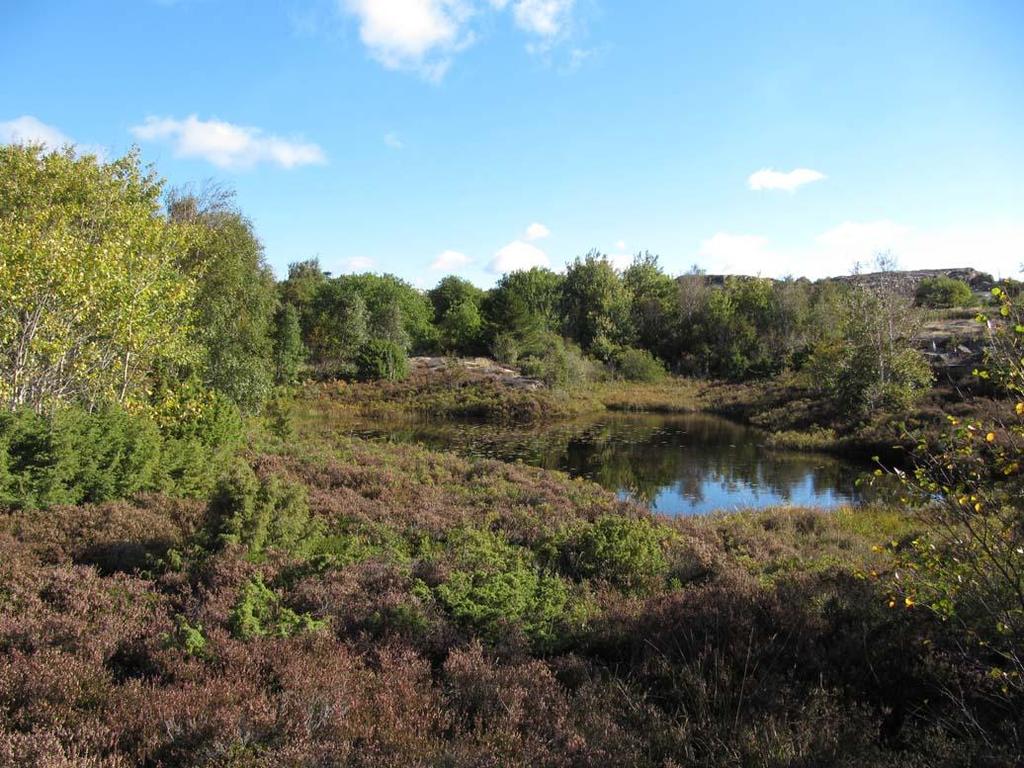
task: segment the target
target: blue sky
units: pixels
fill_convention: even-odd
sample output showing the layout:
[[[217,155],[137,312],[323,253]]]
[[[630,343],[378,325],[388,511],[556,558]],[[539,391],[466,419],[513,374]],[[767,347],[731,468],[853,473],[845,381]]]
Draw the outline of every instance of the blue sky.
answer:
[[[163,0],[93,2],[0,0],[0,140],[71,141],[114,157],[136,143],[172,185],[214,179],[234,187],[279,275],[294,261],[317,256],[329,271],[390,271],[426,288],[451,271],[488,286],[501,270],[541,263],[556,269],[593,247],[624,265],[635,250],[651,250],[675,273],[696,263],[709,270],[778,276],[843,274],[878,249],[890,249],[903,267],[972,265],[1006,276],[1017,275],[1024,256],[1024,1],[703,2],[632,0]]]

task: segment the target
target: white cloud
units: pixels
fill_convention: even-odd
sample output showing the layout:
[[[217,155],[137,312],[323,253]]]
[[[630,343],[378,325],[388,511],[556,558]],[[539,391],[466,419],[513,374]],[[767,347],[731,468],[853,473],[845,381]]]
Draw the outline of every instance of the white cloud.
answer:
[[[532,53],[547,53],[554,45],[567,39],[576,0],[335,0],[342,12],[358,19],[360,39],[374,59],[388,69],[412,71],[433,82],[442,81],[457,54],[475,43],[477,38],[473,28],[474,20],[488,13],[510,11],[513,24],[532,38],[526,49]],[[571,68],[578,67],[591,53],[577,47],[571,54]]]
[[[396,132],[392,131],[385,134],[384,139],[384,143],[389,147],[393,149],[399,150],[404,148],[404,144],[399,136]]]
[[[751,190],[783,190],[791,192],[806,184],[825,179],[825,175],[819,171],[803,168],[799,168],[788,172],[783,172],[770,169],[762,169],[750,175],[748,179],[748,185]]]
[[[546,38],[553,38],[562,33],[567,24],[574,5],[574,0],[517,0],[513,6],[513,14],[516,25],[521,29],[530,33]]]
[[[817,235],[809,242],[791,247],[774,246],[765,236],[721,232],[702,242],[699,252],[703,266],[711,273],[739,274],[781,277],[788,275],[816,278],[849,274],[858,262],[869,268],[877,252],[890,251],[901,269],[917,269],[971,267],[991,273],[998,278],[1017,275],[1024,260],[1024,224],[1003,224],[923,230],[888,220],[863,222],[845,221]]]
[[[436,271],[449,271],[456,270],[469,264],[473,260],[468,256],[461,252],[453,250],[445,250],[437,256],[431,264],[430,269]]]
[[[359,18],[360,39],[377,61],[389,69],[408,69],[416,71],[429,80],[439,81],[449,68],[453,54],[473,43],[473,33],[466,28],[466,23],[474,11],[468,0],[340,0],[342,9]]]
[[[374,259],[364,256],[356,256],[348,259],[343,263],[343,267],[346,272],[355,273],[367,272],[373,268],[375,264]]]
[[[764,262],[768,255],[767,247],[768,243],[767,238],[751,235],[743,235],[720,232],[700,244],[699,255],[708,266],[709,271],[716,273],[739,274],[759,274],[767,266]]]
[[[0,122],[0,143],[41,144],[51,150],[61,149],[64,145],[74,145],[73,140],[56,128],[46,124],[31,115],[25,115],[6,122]]]
[[[532,241],[547,238],[551,233],[549,228],[543,224],[535,221],[528,226],[525,232],[525,240]]]
[[[547,254],[536,246],[521,240],[515,240],[497,251],[489,265],[490,271],[499,274],[528,269],[535,267],[546,267],[550,264]]]
[[[304,165],[325,163],[326,158],[322,149],[314,143],[289,140],[266,134],[259,128],[242,126],[214,119],[203,121],[194,114],[182,120],[149,116],[144,123],[130,129],[134,136],[143,141],[164,141],[170,142],[179,157],[201,158],[221,168],[246,168],[261,163],[269,163],[288,169]]]

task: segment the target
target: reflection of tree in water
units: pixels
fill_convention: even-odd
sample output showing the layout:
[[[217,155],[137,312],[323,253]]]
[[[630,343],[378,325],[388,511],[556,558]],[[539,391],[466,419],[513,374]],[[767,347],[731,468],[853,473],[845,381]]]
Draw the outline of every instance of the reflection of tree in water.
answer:
[[[503,429],[490,425],[466,423],[427,424],[422,422],[397,428],[383,427],[372,431],[389,439],[414,442],[467,454],[525,463],[589,478],[614,491],[624,490],[637,499],[649,503],[668,488],[696,504],[704,502],[706,489],[713,488],[716,496],[771,495],[788,502],[798,492],[824,496],[834,493],[852,497],[855,479],[863,469],[828,456],[801,452],[768,451],[762,447],[764,434],[717,417],[702,415],[674,416],[612,414],[540,429]]]

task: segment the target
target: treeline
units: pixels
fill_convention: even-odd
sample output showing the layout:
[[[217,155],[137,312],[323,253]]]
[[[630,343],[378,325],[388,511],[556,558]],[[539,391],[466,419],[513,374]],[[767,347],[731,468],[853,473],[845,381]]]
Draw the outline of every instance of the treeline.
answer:
[[[852,413],[905,404],[929,384],[929,369],[908,342],[915,325],[911,298],[875,285],[869,288],[835,283],[729,277],[720,286],[697,272],[677,278],[664,273],[655,256],[643,253],[623,272],[596,251],[576,259],[563,274],[540,268],[506,274],[487,292],[454,275],[424,293],[396,276],[371,274],[331,276],[314,260],[291,265],[286,279],[276,282],[252,225],[225,188],[171,190],[134,152],[110,162],[31,146],[5,146],[0,149],[0,394],[7,415],[0,417],[0,499],[30,498],[40,502],[99,500],[128,485],[203,494],[221,446],[237,442],[242,418],[262,411],[278,387],[305,378],[401,379],[407,375],[409,354],[491,355],[563,389],[608,375],[651,381],[669,372],[739,380],[771,376],[785,369],[806,371],[814,386]],[[125,447],[96,458],[92,470],[78,466],[89,442]],[[88,424],[89,437],[72,437],[56,424]],[[98,415],[93,421],[53,416],[69,409]],[[138,472],[153,461],[162,472]],[[200,457],[189,465],[174,456]]]

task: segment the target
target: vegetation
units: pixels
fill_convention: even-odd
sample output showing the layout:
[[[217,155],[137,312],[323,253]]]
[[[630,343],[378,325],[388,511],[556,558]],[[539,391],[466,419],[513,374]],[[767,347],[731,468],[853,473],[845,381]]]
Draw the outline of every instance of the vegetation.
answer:
[[[962,281],[943,276],[936,277],[926,277],[919,283],[915,296],[915,302],[920,306],[932,308],[950,308],[971,306],[974,302],[974,295],[969,285]]]
[[[963,411],[935,400],[930,371],[912,342],[920,315],[885,269],[869,283],[666,275],[648,253],[621,272],[596,251],[574,261],[563,276],[542,268],[505,275],[490,292],[450,276],[426,294],[392,275],[330,275],[314,260],[291,265],[286,280],[274,282],[253,226],[223,190],[169,193],[134,153],[112,161],[29,146],[3,146],[0,160],[0,763],[25,766],[528,765],[1011,765],[1023,757],[1021,443],[1024,438],[1024,319],[1011,290],[997,290],[979,387],[989,410]],[[600,407],[726,411],[767,428],[778,443],[845,446],[898,440],[893,421],[920,428],[925,408],[949,416],[949,433],[940,439],[932,426],[901,436],[917,453],[898,467],[904,502],[837,512],[785,509],[694,519],[665,519],[592,483],[535,468],[347,437],[336,418],[381,413],[484,418],[501,424],[549,420]],[[487,353],[519,369],[475,374],[452,359],[428,371],[408,355]]]

